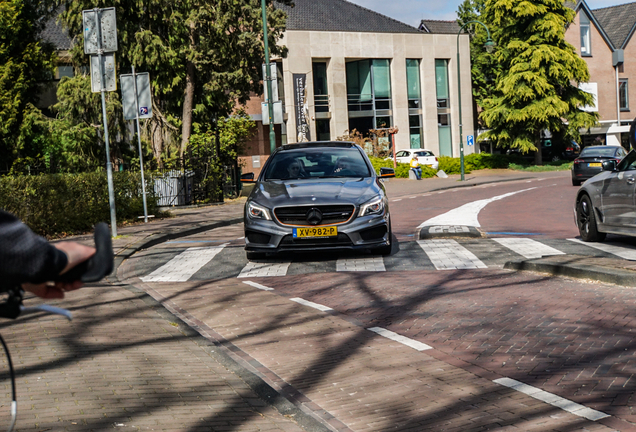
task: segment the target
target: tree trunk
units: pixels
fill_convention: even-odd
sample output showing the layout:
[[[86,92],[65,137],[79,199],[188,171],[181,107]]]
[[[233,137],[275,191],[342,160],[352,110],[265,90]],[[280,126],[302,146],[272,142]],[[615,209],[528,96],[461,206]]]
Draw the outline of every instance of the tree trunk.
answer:
[[[164,135],[163,129],[160,121],[151,121],[151,137],[153,154],[157,163],[158,169],[163,169],[163,162],[162,158]]]
[[[535,141],[535,145],[537,148],[537,150],[535,154],[535,161],[534,161],[536,166],[541,166],[542,164],[542,151],[541,138],[541,134],[539,133],[536,140]]]
[[[184,97],[182,116],[182,136],[180,150],[180,158],[183,163],[185,150],[191,134],[192,118],[192,113],[194,101],[195,81],[195,65],[191,60],[187,60],[186,77],[186,87]],[[195,50],[194,23],[190,23],[190,49],[193,54]]]

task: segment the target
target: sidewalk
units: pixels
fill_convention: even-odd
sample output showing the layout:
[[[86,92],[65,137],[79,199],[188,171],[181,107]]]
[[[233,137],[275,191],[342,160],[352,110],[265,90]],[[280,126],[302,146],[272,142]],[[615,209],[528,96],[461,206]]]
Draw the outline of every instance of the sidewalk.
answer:
[[[18,374],[18,430],[101,430],[113,428],[125,430],[348,431],[381,431],[392,425],[396,430],[484,430],[490,426],[511,430],[580,430],[629,430],[618,424],[586,421],[565,413],[556,420],[540,401],[493,384],[487,371],[475,370],[433,350],[422,353],[376,336],[353,319],[332,312],[322,313],[289,301],[281,305],[284,296],[256,289],[236,280],[180,285],[178,293],[169,285],[135,283],[141,290],[111,276],[108,282],[70,294],[65,301],[51,303],[71,309],[76,317],[70,324],[57,317],[23,318],[13,323],[0,323]],[[118,228],[119,237],[113,240],[118,266],[136,251],[173,239],[242,221],[244,198],[222,205],[174,210],[175,217]],[[518,268],[589,278],[625,272],[623,282],[630,284],[636,269],[624,260],[565,261],[552,257],[518,263]],[[389,197],[502,181],[521,181],[539,174],[505,171],[472,173],[459,185],[458,176],[418,181],[392,179],[386,184]],[[7,424],[10,387],[5,380],[0,423]],[[388,387],[383,379],[389,369],[399,377]],[[267,359],[277,359],[277,368],[264,368]],[[295,351],[294,357],[280,358],[282,349]],[[400,414],[422,421],[400,423]],[[215,305],[214,310],[202,310],[202,303]],[[74,239],[91,242],[89,235]],[[414,398],[423,404],[403,403]],[[370,407],[384,405],[381,411]],[[417,376],[408,374],[415,368]]]

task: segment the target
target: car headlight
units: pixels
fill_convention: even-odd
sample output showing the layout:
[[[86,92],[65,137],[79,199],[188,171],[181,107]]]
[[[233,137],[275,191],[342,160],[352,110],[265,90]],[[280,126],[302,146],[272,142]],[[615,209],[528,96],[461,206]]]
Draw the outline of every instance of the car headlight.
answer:
[[[250,218],[255,219],[260,219],[271,220],[270,213],[268,209],[262,206],[258,205],[253,202],[249,202],[247,206],[247,213]]]
[[[377,197],[373,199],[362,205],[361,205],[359,214],[360,218],[362,216],[377,214],[381,214],[384,210],[385,205],[382,197]]]

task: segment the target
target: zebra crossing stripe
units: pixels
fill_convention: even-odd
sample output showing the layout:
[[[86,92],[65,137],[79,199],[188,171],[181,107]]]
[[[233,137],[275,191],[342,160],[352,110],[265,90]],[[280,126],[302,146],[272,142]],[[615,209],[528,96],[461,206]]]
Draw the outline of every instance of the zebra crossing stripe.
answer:
[[[520,392],[538,400],[545,402],[551,405],[562,409],[573,414],[587,419],[591,421],[596,421],[610,416],[607,414],[584,406],[564,398],[510,378],[505,377],[499,379],[493,380],[493,382]]]
[[[540,258],[544,256],[557,255],[563,255],[564,253],[554,248],[534,240],[526,238],[495,238],[494,241],[510,249],[516,253],[523,256],[528,259]]]
[[[225,248],[229,243],[226,243],[219,246],[211,247],[199,247],[189,248],[175,257],[167,263],[148,275],[140,279],[144,282],[184,282],[188,280],[206,264]]]
[[[614,245],[607,243],[602,243],[584,242],[578,239],[567,239],[567,240],[587,246],[598,249],[605,252],[609,253],[630,261],[636,261],[636,249],[629,248],[624,246],[620,246]]]
[[[462,269],[487,268],[487,266],[473,254],[454,240],[446,239],[434,239],[432,240],[418,240],[417,242],[427,255],[437,270]]]
[[[236,277],[240,278],[261,277],[282,276],[286,276],[290,262],[278,263],[274,263],[264,262],[266,263],[249,262],[242,270],[240,274]]]
[[[386,270],[382,256],[374,257],[338,259],[336,263],[336,271],[341,272],[368,271],[373,272],[387,271]]]

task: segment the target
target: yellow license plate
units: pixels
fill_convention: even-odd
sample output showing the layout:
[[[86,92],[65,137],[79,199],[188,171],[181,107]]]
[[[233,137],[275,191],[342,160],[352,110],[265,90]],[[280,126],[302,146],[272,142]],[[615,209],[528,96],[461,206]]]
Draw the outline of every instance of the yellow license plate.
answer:
[[[602,165],[602,163],[588,163],[588,167],[601,167]]]
[[[293,238],[309,238],[332,237],[337,237],[338,233],[337,227],[333,226],[328,226],[324,227],[297,228],[293,228]]]

